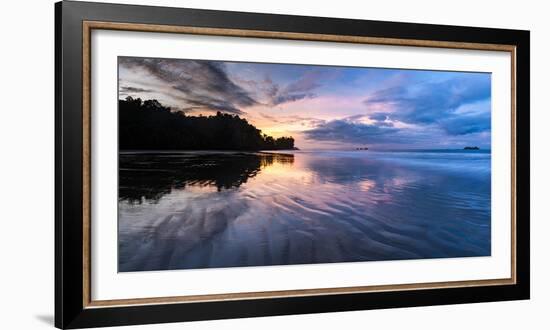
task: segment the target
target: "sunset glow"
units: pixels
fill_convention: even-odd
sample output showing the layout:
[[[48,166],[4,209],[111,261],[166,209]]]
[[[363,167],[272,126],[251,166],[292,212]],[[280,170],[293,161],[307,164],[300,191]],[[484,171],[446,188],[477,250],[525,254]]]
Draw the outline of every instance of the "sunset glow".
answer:
[[[293,136],[299,149],[342,149],[367,146],[377,149],[406,148],[461,148],[467,144],[490,149],[491,115],[491,74],[475,73],[304,65],[229,62],[174,59],[158,59],[119,57],[119,98],[155,99],[175,111],[183,111],[187,116],[212,115],[219,111],[240,116],[267,134],[275,137]]]

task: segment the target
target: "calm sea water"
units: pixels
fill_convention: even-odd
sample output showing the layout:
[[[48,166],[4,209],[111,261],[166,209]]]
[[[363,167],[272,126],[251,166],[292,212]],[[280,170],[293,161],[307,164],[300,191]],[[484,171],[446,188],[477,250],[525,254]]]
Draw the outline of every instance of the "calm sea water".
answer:
[[[297,151],[280,153],[206,152],[121,153],[119,159],[119,271],[133,271],[342,262],[486,256],[491,253],[490,199],[491,195],[490,152],[484,151],[436,150],[379,152],[370,151]]]

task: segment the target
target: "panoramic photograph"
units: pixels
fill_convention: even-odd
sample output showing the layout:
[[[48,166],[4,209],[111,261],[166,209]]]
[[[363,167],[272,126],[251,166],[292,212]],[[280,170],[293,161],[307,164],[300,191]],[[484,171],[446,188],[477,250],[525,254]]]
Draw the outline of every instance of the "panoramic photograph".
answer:
[[[133,57],[118,57],[118,271],[123,272],[355,262],[373,262],[421,259],[486,257],[491,255],[491,73],[313,65]]]

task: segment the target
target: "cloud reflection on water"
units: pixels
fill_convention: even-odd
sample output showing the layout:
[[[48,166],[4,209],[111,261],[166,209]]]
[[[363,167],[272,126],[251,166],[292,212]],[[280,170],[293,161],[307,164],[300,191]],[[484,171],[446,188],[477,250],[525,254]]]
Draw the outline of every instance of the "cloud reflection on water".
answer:
[[[490,154],[392,155],[364,152],[295,152],[291,154],[247,153],[196,153],[149,155],[121,155],[121,193],[119,201],[119,271],[128,271],[339,262],[414,259],[420,258],[490,256]]]

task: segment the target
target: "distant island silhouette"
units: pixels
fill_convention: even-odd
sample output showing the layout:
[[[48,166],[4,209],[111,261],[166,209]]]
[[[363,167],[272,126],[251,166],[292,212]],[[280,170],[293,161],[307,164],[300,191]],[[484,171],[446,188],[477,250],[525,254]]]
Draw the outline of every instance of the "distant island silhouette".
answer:
[[[265,134],[246,120],[236,115],[225,114],[220,112],[212,116],[187,116],[183,111],[176,112],[164,106],[156,100],[149,100],[143,101],[139,98],[128,97],[124,100],[119,100],[119,150],[239,150],[243,151],[274,150],[295,150],[294,137],[284,137],[274,138]]]
[[[479,150],[479,147],[475,146],[468,146],[464,147],[464,150]]]

